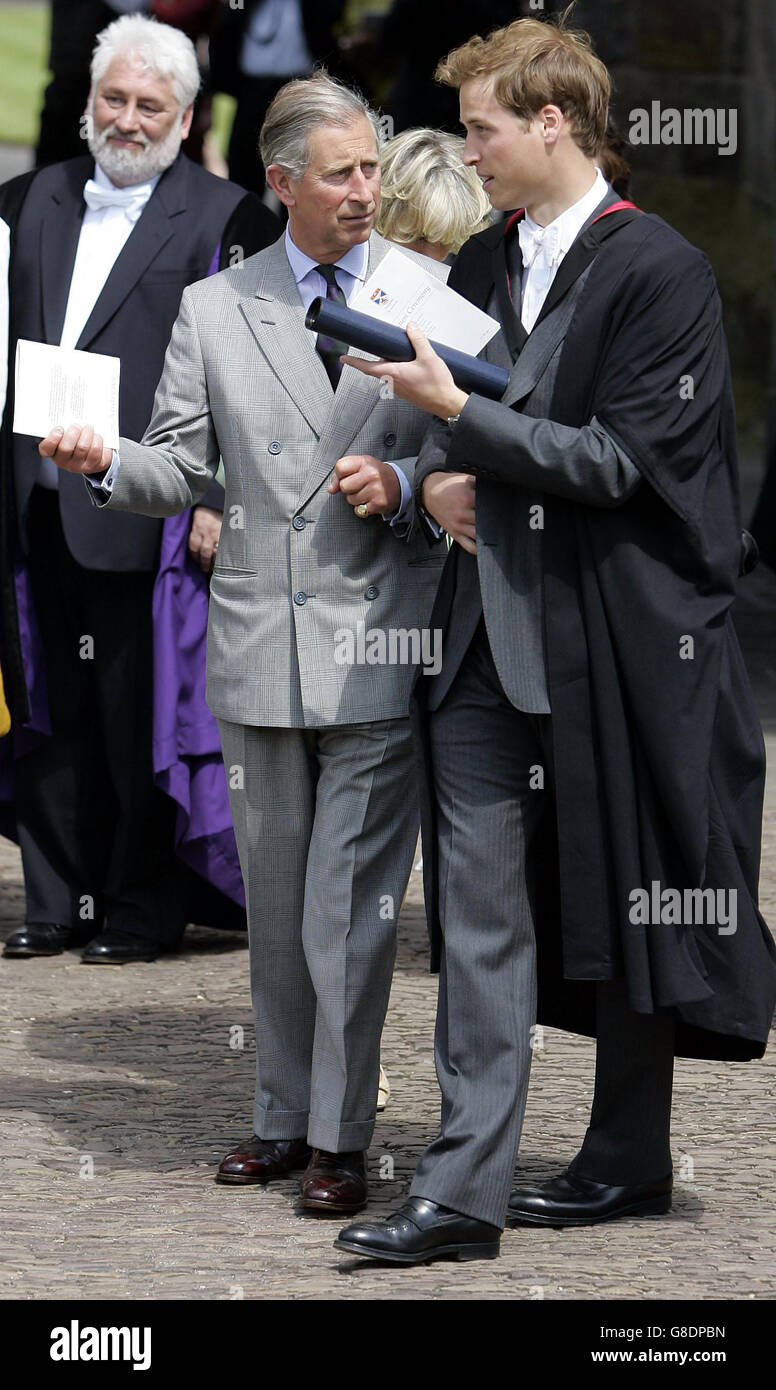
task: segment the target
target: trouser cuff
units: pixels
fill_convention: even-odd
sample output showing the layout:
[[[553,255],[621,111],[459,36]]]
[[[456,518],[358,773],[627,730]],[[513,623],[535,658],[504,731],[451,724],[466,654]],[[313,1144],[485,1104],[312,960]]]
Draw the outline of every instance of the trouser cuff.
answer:
[[[303,1138],[307,1131],[309,1111],[301,1111],[267,1110],[257,1105],[254,1109],[254,1133],[259,1137],[266,1140],[289,1140]]]
[[[363,1151],[368,1149],[373,1135],[375,1121],[373,1116],[370,1120],[358,1122],[338,1122],[310,1115],[307,1133],[309,1144],[313,1147],[335,1153]]]

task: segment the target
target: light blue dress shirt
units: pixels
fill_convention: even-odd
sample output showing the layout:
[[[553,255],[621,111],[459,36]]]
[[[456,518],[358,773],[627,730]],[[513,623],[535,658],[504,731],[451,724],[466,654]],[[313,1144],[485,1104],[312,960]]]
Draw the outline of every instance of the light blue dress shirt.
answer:
[[[247,76],[264,77],[287,77],[305,75],[312,72],[314,64],[305,33],[300,0],[263,0],[251,17],[241,50],[239,65],[241,73]]]

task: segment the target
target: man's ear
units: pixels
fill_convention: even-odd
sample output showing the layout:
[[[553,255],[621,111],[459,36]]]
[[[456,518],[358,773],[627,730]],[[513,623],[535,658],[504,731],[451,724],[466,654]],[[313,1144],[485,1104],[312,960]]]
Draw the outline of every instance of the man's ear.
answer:
[[[552,144],[557,141],[564,119],[563,113],[558,106],[549,103],[539,110],[538,117],[543,126],[543,136],[545,143]]]
[[[184,140],[188,137],[191,127],[194,109],[193,103],[186,108],[181,123],[181,139]]]
[[[287,171],[277,163],[269,165],[265,172],[266,180],[270,187],[282,203],[289,208],[295,206],[296,200],[291,187],[291,180]]]

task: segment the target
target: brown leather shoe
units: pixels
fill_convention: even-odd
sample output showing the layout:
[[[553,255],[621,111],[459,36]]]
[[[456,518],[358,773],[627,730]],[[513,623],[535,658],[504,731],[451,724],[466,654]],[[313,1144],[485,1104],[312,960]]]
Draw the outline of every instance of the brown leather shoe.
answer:
[[[332,1153],[314,1148],[308,1167],[302,1176],[300,1188],[302,1210],[326,1211],[336,1214],[357,1212],[366,1204],[367,1198],[366,1156],[364,1152]]]
[[[233,1184],[263,1184],[275,1179],[288,1177],[292,1172],[303,1170],[309,1162],[311,1151],[306,1139],[282,1140],[263,1140],[254,1135],[251,1139],[226,1155],[219,1165],[215,1179],[218,1183]]]

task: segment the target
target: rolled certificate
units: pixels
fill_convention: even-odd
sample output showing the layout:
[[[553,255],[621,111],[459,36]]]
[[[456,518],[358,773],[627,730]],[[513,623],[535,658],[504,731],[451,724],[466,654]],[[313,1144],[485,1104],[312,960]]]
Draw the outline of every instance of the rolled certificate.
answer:
[[[392,362],[410,361],[414,359],[415,353],[407,333],[399,327],[377,320],[371,316],[350,309],[333,301],[315,298],[306,313],[305,326],[310,329]],[[509,371],[496,365],[432,341],[431,346],[448,367],[459,388],[497,400],[502,397],[509,381]]]

